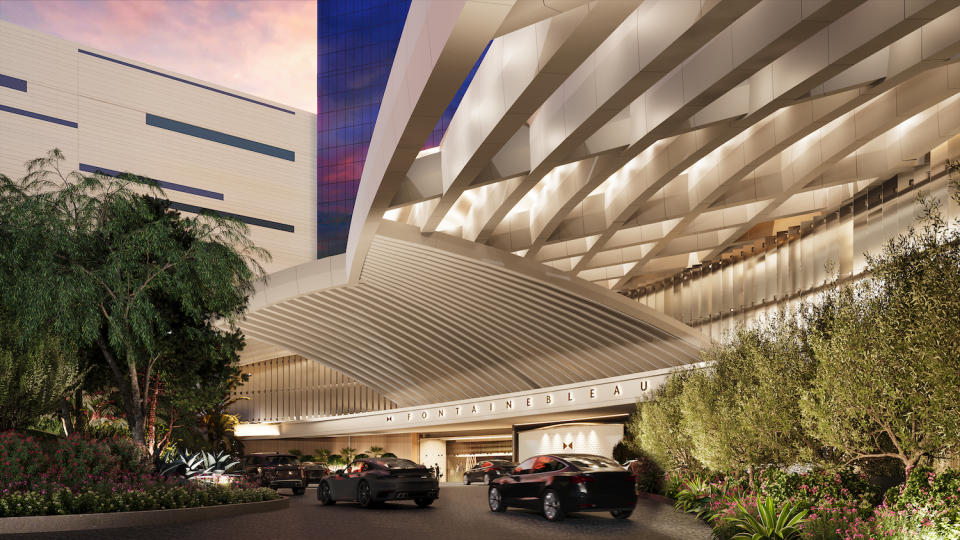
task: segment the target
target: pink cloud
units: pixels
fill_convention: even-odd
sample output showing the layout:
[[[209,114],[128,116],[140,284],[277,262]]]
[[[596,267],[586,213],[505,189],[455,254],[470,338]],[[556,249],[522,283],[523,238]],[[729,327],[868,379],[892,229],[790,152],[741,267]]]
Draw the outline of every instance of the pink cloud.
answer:
[[[34,2],[23,0],[0,0],[0,19],[64,38],[91,47],[316,113],[316,2],[309,0],[185,1],[137,0],[50,0]]]

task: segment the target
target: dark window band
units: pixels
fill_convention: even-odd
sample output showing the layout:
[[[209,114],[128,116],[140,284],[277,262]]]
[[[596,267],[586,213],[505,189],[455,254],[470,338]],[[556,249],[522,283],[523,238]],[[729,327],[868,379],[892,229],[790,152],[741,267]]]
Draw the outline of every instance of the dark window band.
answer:
[[[219,200],[224,200],[224,194],[170,182],[153,179],[149,179],[157,183],[160,187],[166,190],[178,191]],[[84,172],[88,172],[92,173],[99,172],[108,176],[116,177],[123,173],[114,170],[98,167],[80,162],[79,169]]]
[[[0,74],[0,86],[5,87],[24,92],[27,92],[27,81],[22,79]]]
[[[290,114],[295,115],[295,111],[287,109],[249,98],[205,85],[157,71],[88,51],[80,49],[77,49],[79,53],[94,57],[135,69],[163,77],[217,93],[245,101]]]
[[[0,104],[0,111],[3,111],[28,117],[73,128],[78,128],[78,123],[54,117],[7,106]]]
[[[295,152],[255,141],[231,135],[221,132],[146,113],[146,124],[152,126],[227,145],[242,149],[291,161],[295,161]]]
[[[204,213],[210,213],[226,217],[232,217],[246,224],[293,233],[295,226],[253,217],[222,211],[211,209],[189,204],[170,201],[170,207],[176,210],[186,212],[197,214]]]

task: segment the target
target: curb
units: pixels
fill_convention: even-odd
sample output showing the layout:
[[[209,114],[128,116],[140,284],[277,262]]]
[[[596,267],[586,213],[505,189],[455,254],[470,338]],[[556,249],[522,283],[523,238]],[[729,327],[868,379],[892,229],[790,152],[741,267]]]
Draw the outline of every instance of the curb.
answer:
[[[75,531],[179,524],[246,514],[285,509],[289,507],[289,499],[285,497],[278,500],[175,509],[85,514],[11,517],[0,518],[0,535]]]

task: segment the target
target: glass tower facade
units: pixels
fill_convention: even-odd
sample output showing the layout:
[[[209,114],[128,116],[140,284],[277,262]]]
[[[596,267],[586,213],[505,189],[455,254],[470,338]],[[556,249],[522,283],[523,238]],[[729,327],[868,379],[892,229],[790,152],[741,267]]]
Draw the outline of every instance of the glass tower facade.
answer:
[[[411,0],[325,0],[318,3],[318,259],[345,252],[351,217],[366,155]],[[479,63],[479,61],[457,93],[426,142],[423,148],[437,147]]]

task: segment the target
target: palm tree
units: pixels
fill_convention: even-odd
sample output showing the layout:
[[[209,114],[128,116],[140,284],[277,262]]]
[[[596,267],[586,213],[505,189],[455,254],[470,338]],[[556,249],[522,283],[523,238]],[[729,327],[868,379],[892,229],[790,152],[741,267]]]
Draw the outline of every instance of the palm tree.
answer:
[[[340,454],[345,463],[350,464],[348,463],[352,462],[356,454],[356,449],[349,447],[345,447],[340,449]]]
[[[384,454],[384,449],[381,447],[375,446],[371,446],[366,452],[367,454],[372,456],[375,457],[380,457]]]
[[[315,461],[321,464],[327,465],[329,463],[332,452],[327,449],[314,449],[314,453]]]
[[[201,410],[199,414],[198,427],[200,433],[206,437],[212,452],[223,451],[234,453],[242,452],[243,447],[242,442],[234,436],[234,430],[240,423],[239,415],[228,413],[230,406],[241,400],[250,399],[245,396],[226,397],[208,410]]]

